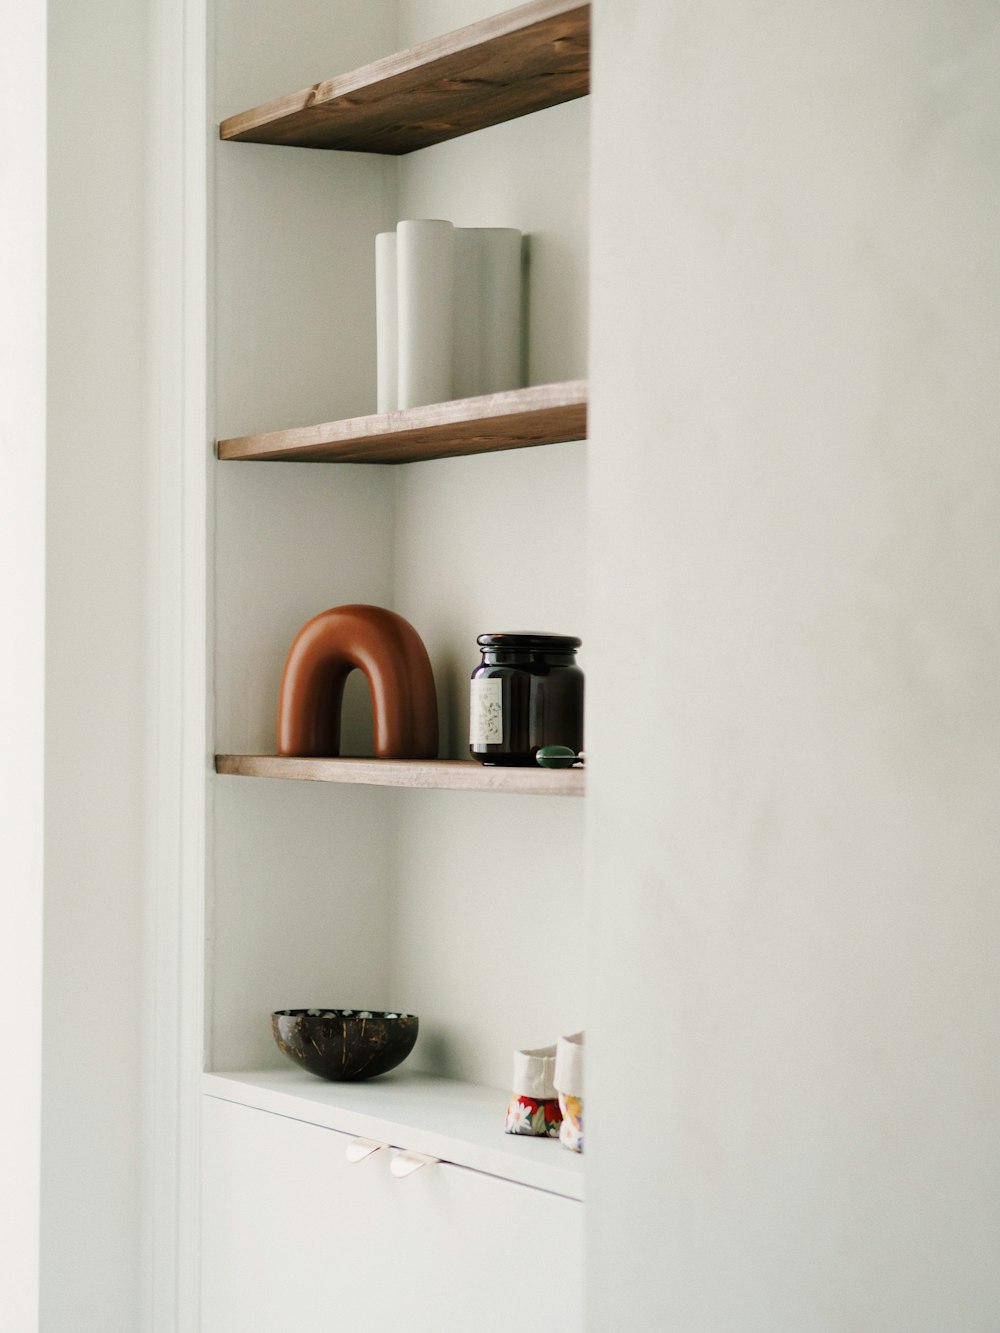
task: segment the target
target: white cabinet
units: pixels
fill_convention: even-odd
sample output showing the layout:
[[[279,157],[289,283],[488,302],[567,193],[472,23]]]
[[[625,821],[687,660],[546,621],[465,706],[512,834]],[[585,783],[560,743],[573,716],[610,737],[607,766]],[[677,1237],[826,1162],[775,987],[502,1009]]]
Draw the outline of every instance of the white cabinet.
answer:
[[[357,1163],[346,1158],[350,1135],[206,1096],[203,1115],[202,1328],[208,1333],[319,1333],[340,1328],[376,1333],[397,1328],[412,1333],[509,1333],[569,1333],[582,1328],[582,1204],[441,1161],[399,1180],[390,1172],[391,1150],[386,1147]]]

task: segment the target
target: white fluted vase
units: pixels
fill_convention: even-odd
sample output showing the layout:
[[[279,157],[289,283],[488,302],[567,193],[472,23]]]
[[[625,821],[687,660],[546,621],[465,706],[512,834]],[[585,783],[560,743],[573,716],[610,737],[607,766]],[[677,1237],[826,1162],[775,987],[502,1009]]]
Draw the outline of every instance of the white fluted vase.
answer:
[[[445,220],[408,220],[398,223],[396,238],[398,373],[398,407],[404,408],[449,400],[454,396],[453,353],[454,327],[454,226]]]
[[[454,347],[454,393],[459,398],[519,387],[524,383],[522,347],[522,232],[511,228],[455,228]]]
[[[381,413],[395,411],[399,405],[398,390],[398,320],[397,297],[397,237],[395,231],[376,234],[375,245],[377,362],[376,367],[377,411]]]

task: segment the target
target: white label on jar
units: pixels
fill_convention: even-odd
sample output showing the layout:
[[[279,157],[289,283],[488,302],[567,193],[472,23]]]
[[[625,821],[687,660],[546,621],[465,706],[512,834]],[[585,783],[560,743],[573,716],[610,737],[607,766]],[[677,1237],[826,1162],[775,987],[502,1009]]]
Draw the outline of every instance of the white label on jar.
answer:
[[[503,743],[502,681],[498,678],[475,678],[471,680],[470,705],[470,745],[477,746]]]

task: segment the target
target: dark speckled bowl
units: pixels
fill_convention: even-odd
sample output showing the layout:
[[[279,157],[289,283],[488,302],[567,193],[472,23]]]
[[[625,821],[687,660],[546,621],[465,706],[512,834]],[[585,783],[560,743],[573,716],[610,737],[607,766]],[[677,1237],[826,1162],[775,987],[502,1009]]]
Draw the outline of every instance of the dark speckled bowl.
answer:
[[[396,1067],[409,1055],[417,1039],[419,1020],[412,1014],[345,1009],[291,1009],[272,1013],[272,1030],[278,1047],[287,1057],[313,1074],[333,1081],[355,1081],[382,1074]]]

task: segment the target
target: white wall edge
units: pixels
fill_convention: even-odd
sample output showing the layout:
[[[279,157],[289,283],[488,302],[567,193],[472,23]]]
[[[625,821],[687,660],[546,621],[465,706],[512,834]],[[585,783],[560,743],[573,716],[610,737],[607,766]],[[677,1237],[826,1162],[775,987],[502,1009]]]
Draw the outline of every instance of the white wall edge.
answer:
[[[44,6],[15,6],[7,13],[0,53],[0,347],[0,399],[5,404],[1,459],[5,486],[0,494],[0,620],[9,638],[0,663],[0,708],[4,738],[0,770],[0,799],[5,819],[0,851],[0,990],[5,1012],[17,1014],[19,1041],[16,1077],[12,1074],[0,1113],[0,1238],[5,1262],[0,1266],[0,1309],[8,1326],[26,1329],[37,1327],[39,1272],[43,850],[46,407],[46,27]]]
[[[146,1086],[147,1166],[144,1183],[143,1326],[156,1333],[199,1328],[198,1122],[202,1010],[202,910],[208,770],[205,521],[209,449],[207,399],[207,141],[210,130],[207,107],[208,21],[206,0],[154,0],[150,15],[149,198],[148,228],[150,245],[148,403],[153,450],[149,522],[150,541],[151,659],[150,812],[147,1014],[152,1036],[147,1048]]]

